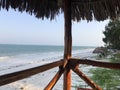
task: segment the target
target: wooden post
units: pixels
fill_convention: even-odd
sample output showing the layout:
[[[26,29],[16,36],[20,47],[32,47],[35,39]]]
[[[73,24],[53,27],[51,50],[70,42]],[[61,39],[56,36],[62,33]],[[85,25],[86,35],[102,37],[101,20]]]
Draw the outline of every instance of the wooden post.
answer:
[[[65,26],[65,30],[64,45],[64,62],[63,67],[65,67],[64,76],[64,80],[63,85],[64,83],[63,90],[71,90],[71,71],[69,67],[69,65],[67,65],[68,61],[71,57],[72,45],[72,36],[71,32],[72,34],[71,29],[71,24],[72,26],[71,21],[71,0],[63,0],[64,6],[64,14]]]

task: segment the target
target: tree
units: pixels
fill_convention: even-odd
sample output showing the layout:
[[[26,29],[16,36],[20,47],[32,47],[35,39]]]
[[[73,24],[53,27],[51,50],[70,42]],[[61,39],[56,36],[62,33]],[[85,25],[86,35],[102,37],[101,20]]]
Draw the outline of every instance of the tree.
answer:
[[[104,39],[103,37],[103,40],[105,44],[108,48],[117,49],[119,49],[120,51],[120,21],[118,20],[112,20],[107,24],[109,25],[105,26],[105,31],[103,33],[105,37]]]

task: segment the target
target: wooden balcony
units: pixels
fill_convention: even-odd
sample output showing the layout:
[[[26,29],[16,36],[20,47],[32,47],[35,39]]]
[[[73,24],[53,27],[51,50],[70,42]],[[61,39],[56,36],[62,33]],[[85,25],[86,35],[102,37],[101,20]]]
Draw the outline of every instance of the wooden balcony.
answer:
[[[102,88],[101,88],[86,76],[79,68],[79,64],[84,64],[101,67],[113,69],[120,69],[120,63],[99,62],[97,61],[88,60],[78,59],[73,59],[71,54],[72,52],[72,20],[77,21],[85,20],[85,19],[89,21],[93,20],[102,21],[109,18],[112,19],[119,17],[120,13],[120,5],[119,0],[0,0],[0,9],[2,8],[8,10],[12,8],[12,9],[17,10],[21,12],[25,11],[26,12],[32,15],[33,13],[37,18],[41,18],[44,19],[44,17],[52,19],[56,18],[54,17],[59,14],[61,9],[64,13],[64,21],[65,21],[64,25],[65,29],[64,46],[64,51],[63,60],[60,60],[55,62],[32,68],[25,70],[7,74],[5,75],[1,75],[0,78],[0,86],[8,84],[18,80],[20,80],[45,71],[56,67],[60,67],[58,71],[50,82],[45,88],[44,90],[51,90],[54,86],[61,76],[63,73],[63,90],[71,90],[71,70],[72,70],[81,78],[94,90],[102,90]]]
[[[66,69],[67,68],[69,67],[70,70],[72,70],[81,78],[90,86],[92,86],[90,87],[94,89],[84,89],[80,88],[77,90],[102,90],[101,88],[86,76],[79,68],[79,64],[83,64],[95,66],[107,68],[116,69],[120,69],[120,63],[113,63],[105,62],[101,62],[90,60],[84,59],[86,60],[82,59],[72,59],[72,58],[68,60],[68,62],[65,67],[63,67],[64,63],[64,60],[61,60],[47,64],[40,66],[32,68],[25,70],[12,73],[7,74],[5,75],[1,75],[0,78],[0,86],[8,84],[13,82],[16,81],[26,78],[39,73],[43,72],[56,67],[59,67],[59,70],[58,71],[50,82],[44,89],[45,90],[51,90],[57,82]]]

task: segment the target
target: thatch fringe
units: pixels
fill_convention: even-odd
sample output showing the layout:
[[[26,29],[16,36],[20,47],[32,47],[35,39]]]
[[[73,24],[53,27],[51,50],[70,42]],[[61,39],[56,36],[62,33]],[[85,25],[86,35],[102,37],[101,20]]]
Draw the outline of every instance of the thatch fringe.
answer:
[[[90,21],[94,19],[98,21],[104,20],[109,18],[112,19],[113,19],[119,16],[120,14],[120,0],[71,0],[72,2],[72,6],[71,4],[72,8],[71,7],[72,11],[72,17],[70,17],[74,20],[80,21],[81,20],[86,20]],[[14,8],[12,9],[17,10],[21,12],[26,11],[28,13],[32,15],[33,14],[38,18],[40,18],[44,19],[44,17],[48,18],[52,19],[51,20],[55,18],[55,16],[59,14],[60,12],[60,10],[64,10],[63,5],[63,0],[48,0],[50,1],[46,0],[0,0],[0,9],[2,8],[8,10],[10,9],[8,8]]]
[[[104,20],[109,18],[112,19],[113,19],[119,16],[120,14],[120,1],[118,0],[72,0],[72,8],[73,6],[72,13],[72,19],[75,20],[79,21],[83,19],[83,20],[85,19],[89,21],[93,20],[94,19],[98,21]]]
[[[0,0],[0,8],[2,7],[4,9],[9,10],[9,8],[14,8],[12,9],[17,10],[21,12],[25,11],[30,14],[32,15],[33,13],[37,18],[41,18],[44,19],[44,17],[52,19],[54,19],[57,14],[59,13],[59,9],[60,9],[58,6],[58,0],[50,0],[50,2],[47,0]]]

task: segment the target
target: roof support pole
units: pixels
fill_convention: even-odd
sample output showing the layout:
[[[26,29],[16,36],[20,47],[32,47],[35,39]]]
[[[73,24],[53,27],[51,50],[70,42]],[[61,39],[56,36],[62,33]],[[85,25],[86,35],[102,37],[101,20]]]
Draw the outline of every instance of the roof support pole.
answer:
[[[63,67],[65,68],[64,73],[64,80],[63,85],[64,83],[63,90],[71,90],[71,71],[69,65],[66,64],[68,64],[68,60],[71,58],[72,46],[72,30],[71,26],[72,28],[71,24],[72,26],[71,19],[71,0],[63,0],[64,4],[64,14],[65,26],[64,30],[65,29],[64,45],[64,62]]]

